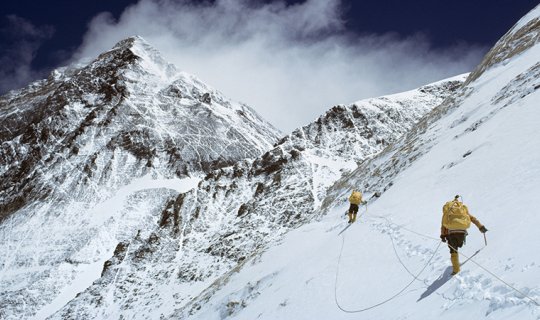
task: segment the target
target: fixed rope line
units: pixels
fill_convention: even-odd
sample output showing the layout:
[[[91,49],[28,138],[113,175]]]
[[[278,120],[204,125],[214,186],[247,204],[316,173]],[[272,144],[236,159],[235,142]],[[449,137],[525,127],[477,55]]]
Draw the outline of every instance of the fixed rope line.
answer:
[[[467,261],[470,261],[498,280],[505,285],[521,295],[523,297],[529,300],[535,304],[535,305],[540,306],[540,305],[537,301],[505,281],[494,273],[474,260],[473,261],[472,256],[468,256],[459,251],[451,245],[447,243],[448,247],[452,248],[454,250],[460,255],[467,259]],[[373,216],[375,217],[382,218],[394,225],[402,229],[421,236],[431,239],[435,241],[441,242],[440,239],[425,235],[424,235],[413,230],[408,229],[404,227],[390,221],[387,217],[381,216]],[[485,246],[478,250],[479,251],[487,247]],[[407,271],[409,270],[404,266]]]
[[[386,217],[382,216],[378,216],[378,217],[383,218],[390,224],[397,226],[397,227],[413,233],[420,236],[434,240],[440,242],[440,238],[436,238],[425,235],[403,227],[402,226],[392,222]],[[398,260],[403,267],[411,276],[415,277],[415,276],[405,265],[399,256],[395,244],[394,240],[390,232],[389,234],[392,241],[394,252]],[[483,246],[483,247],[477,250],[471,257],[467,258],[466,262],[486,247],[487,246]],[[416,279],[425,283],[428,279],[418,279],[420,278]]]
[[[421,282],[426,283],[424,282],[428,279],[420,279],[409,270],[405,265],[401,259],[397,251],[397,249],[395,245],[395,242],[391,233],[389,233],[389,236],[391,240],[394,253],[397,258],[399,262],[407,272],[408,273],[415,279]]]
[[[390,221],[387,217],[381,216],[373,216],[373,217],[385,219],[390,224],[394,225],[399,228],[420,236],[433,240],[438,242],[438,246],[430,258],[428,262],[417,275],[413,275],[405,266],[397,254],[394,244],[393,238],[390,235],[394,249],[394,251],[398,259],[407,272],[413,276],[413,280],[403,289],[398,293],[382,302],[367,308],[356,310],[347,310],[340,305],[337,296],[337,283],[340,263],[345,240],[343,235],[342,242],[342,246],[340,252],[336,274],[335,289],[335,301],[338,308],[344,312],[351,313],[363,312],[374,308],[390,301],[407,289],[415,280],[420,280],[418,277],[432,260],[434,257],[441,244],[440,239],[414,231],[403,226]],[[488,269],[479,263],[472,259],[472,256],[468,256],[459,251],[455,248],[447,243],[448,246],[453,249],[459,254],[476,265],[502,283],[533,303],[537,306],[540,306],[540,304],[534,299],[520,290],[516,288]],[[487,246],[483,246],[479,251]],[[366,205],[366,213],[367,211],[367,203]]]
[[[535,304],[535,305],[540,306],[540,304],[534,299],[513,286],[479,263],[472,259],[472,256],[468,256],[459,251],[451,245],[447,243],[448,247],[449,247],[456,251],[460,255],[464,257],[469,261],[470,261],[498,280],[505,285],[521,295],[523,297],[529,300]],[[391,223],[402,229],[424,237],[429,238],[436,241],[440,241],[441,240],[413,231],[389,221],[388,218],[381,216],[376,216],[385,219]],[[485,246],[478,250],[479,251],[487,247]],[[407,268],[404,269],[408,271]],[[485,232],[484,235],[485,237]]]
[[[401,259],[398,253],[392,233],[389,232],[388,234],[391,240],[394,253],[399,262],[407,272],[408,273],[414,278],[419,281],[425,283],[426,279],[421,279],[414,275],[412,271],[410,271]],[[399,225],[391,221],[387,217],[383,216],[375,216],[373,217],[381,218],[386,220],[388,226],[393,225],[399,228],[410,232],[425,238],[431,239],[439,241],[441,239],[437,238],[436,238],[416,232],[416,231],[405,228],[403,225]]]
[[[535,305],[540,306],[540,305],[537,301],[513,286],[508,283],[504,280],[486,268],[472,259],[472,257],[468,257],[468,256],[460,252],[455,248],[449,244],[447,245],[464,257],[468,259],[467,260],[472,262],[492,276],[504,284],[518,293],[523,297],[529,300],[535,304]]]
[[[372,216],[374,217],[384,219],[388,222],[387,223],[395,226],[399,228],[404,230],[422,237],[438,241],[440,241],[440,238],[436,238],[428,235],[423,234],[407,228],[403,225],[399,225],[387,218],[388,217],[377,215]]]
[[[535,305],[540,306],[540,305],[537,301],[505,281],[494,273],[474,260],[473,261],[472,256],[468,256],[459,251],[451,245],[447,243],[448,247],[449,247],[456,251],[460,255],[464,257],[469,261],[470,261],[498,280],[505,285],[521,295],[523,297],[529,300],[535,304]],[[373,216],[375,217],[382,218],[401,229],[405,230],[424,237],[440,242],[440,239],[425,235],[412,230],[406,228],[390,221],[387,217],[381,216]],[[486,247],[486,245],[478,250],[479,251]],[[409,269],[405,268],[407,271]]]
[[[412,233],[423,237],[426,238],[437,241],[440,241],[440,238],[437,238],[430,236],[419,233],[413,230],[407,228],[402,225],[399,225],[395,223],[391,222],[390,223],[398,227],[399,228]]]
[[[407,272],[408,273],[414,278],[419,281],[425,283],[426,279],[420,279],[411,272],[405,265],[398,254],[394,239],[391,232],[387,232],[391,240],[394,253],[399,262]],[[387,222],[387,226],[394,225],[399,228],[409,231],[423,237],[431,238],[432,239],[436,239],[429,236],[424,235],[407,229],[402,226],[392,222],[386,217],[382,216],[373,216],[375,217],[385,219]]]
[[[336,272],[334,294],[335,302],[338,308],[342,311],[346,313],[357,313],[364,312],[382,305],[387,303],[399,296],[403,292],[414,283],[420,275],[431,262],[435,256],[442,242],[439,242],[432,255],[428,261],[425,265],[411,281],[403,288],[398,292],[392,296],[378,303],[373,305],[366,308],[351,310],[347,309],[340,305],[339,301],[337,297],[337,288],[339,273],[341,259],[345,242],[345,237],[343,234],[342,239],[342,245],[340,251]]]
[[[368,210],[368,207],[367,202],[363,205],[365,205],[365,211],[360,214],[357,219],[359,219],[366,214],[367,214]]]

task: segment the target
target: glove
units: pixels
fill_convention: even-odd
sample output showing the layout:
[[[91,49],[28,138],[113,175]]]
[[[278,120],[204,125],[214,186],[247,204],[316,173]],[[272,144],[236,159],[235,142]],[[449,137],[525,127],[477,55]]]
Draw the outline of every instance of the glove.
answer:
[[[479,228],[480,232],[485,233],[489,230],[484,226],[482,226]]]
[[[442,242],[446,242],[446,235],[442,235],[441,233],[440,237]]]

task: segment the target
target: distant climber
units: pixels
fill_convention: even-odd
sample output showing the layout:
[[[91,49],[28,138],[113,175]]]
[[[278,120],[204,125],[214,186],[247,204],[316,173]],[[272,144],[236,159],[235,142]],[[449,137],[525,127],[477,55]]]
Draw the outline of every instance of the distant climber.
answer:
[[[365,204],[366,202],[362,200],[362,194],[361,192],[357,190],[353,190],[349,198],[350,206],[348,211],[348,215],[349,219],[348,223],[353,223],[357,220],[356,219],[360,204]]]
[[[443,207],[443,213],[441,227],[441,233],[440,237],[442,242],[448,242],[448,246],[450,250],[452,267],[453,269],[452,275],[457,274],[460,270],[459,256],[457,250],[464,245],[467,231],[472,221],[482,233],[488,232],[487,231],[486,227],[480,223],[480,221],[470,214],[466,205],[459,201],[460,196],[456,195],[453,201],[447,201]]]

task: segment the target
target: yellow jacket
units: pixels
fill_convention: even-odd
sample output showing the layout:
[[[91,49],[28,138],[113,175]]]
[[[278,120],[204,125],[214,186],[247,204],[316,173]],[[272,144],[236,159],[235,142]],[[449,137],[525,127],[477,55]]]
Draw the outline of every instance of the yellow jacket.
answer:
[[[453,221],[449,219],[449,215],[451,211],[447,209],[456,204],[460,206],[461,208],[469,218],[471,222],[475,224],[479,229],[483,226],[478,219],[471,215],[468,210],[467,206],[463,204],[457,200],[453,200],[446,203],[443,207],[443,213],[441,225],[441,235],[447,235],[454,232],[464,232],[468,227],[463,228],[463,225],[454,223]]]

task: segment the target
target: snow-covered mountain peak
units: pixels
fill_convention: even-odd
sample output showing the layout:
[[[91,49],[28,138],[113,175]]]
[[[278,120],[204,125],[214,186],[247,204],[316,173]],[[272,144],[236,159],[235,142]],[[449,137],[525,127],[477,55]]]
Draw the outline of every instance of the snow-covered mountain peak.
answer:
[[[335,106],[319,118],[277,141],[278,132],[243,104],[233,102],[192,75],[172,70],[145,41],[137,37],[126,39],[88,65],[64,71],[13,96],[0,99],[1,121],[10,125],[0,129],[0,196],[7,216],[0,224],[0,280],[1,318],[82,319],[351,319],[339,304],[370,319],[486,318],[495,319],[538,319],[538,308],[516,291],[476,266],[476,261],[533,298],[540,300],[538,257],[532,255],[537,234],[532,226],[539,224],[535,194],[540,193],[540,138],[538,108],[540,97],[537,7],[499,42],[464,86],[464,75],[402,93]],[[463,272],[437,287],[449,263],[448,252],[438,237],[441,204],[457,193],[464,195],[470,210],[487,226],[490,245],[463,267]],[[370,208],[362,207],[357,222],[341,234],[351,188],[361,188]],[[473,229],[461,253],[471,255],[485,240]],[[33,124],[19,128],[27,116]]]
[[[383,149],[397,137],[406,132],[420,118],[453,94],[463,83],[468,74],[464,74],[429,84],[413,90],[379,97],[360,100],[348,105],[338,105],[333,107],[310,124],[297,129],[280,140],[277,145],[289,150],[293,148],[300,150],[306,150],[310,154],[334,160],[359,162]]]
[[[91,68],[99,67],[100,65],[105,64],[115,67],[119,73],[128,69],[135,73],[127,76],[131,78],[136,79],[140,77],[140,73],[146,73],[155,77],[154,81],[170,82],[177,76],[179,72],[174,65],[167,62],[162,56],[160,52],[139,36],[133,36],[120,41],[110,50],[99,55],[97,59],[92,62],[89,66]]]
[[[111,50],[131,49],[138,46],[150,51],[155,51],[157,52],[154,47],[149,44],[144,38],[138,35],[135,35],[121,40],[114,45]]]
[[[247,158],[256,158],[275,143],[280,133],[248,106],[233,101],[195,77],[178,71],[141,38],[133,37],[124,40],[86,65],[75,65],[57,70],[48,78],[0,98],[0,229],[0,251],[6,259],[0,260],[0,301],[5,302],[0,309],[0,318],[28,318],[40,310],[38,318],[46,317],[99,277],[104,261],[111,256],[116,245],[140,232],[140,237],[146,237],[170,198],[190,189],[207,173]],[[46,226],[39,234],[31,231]]]

